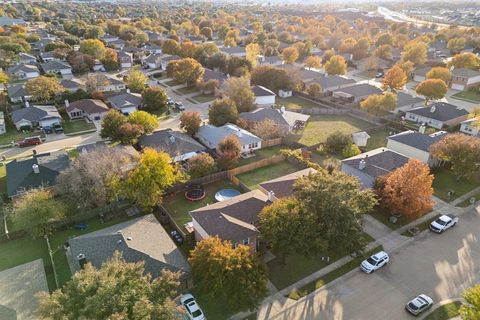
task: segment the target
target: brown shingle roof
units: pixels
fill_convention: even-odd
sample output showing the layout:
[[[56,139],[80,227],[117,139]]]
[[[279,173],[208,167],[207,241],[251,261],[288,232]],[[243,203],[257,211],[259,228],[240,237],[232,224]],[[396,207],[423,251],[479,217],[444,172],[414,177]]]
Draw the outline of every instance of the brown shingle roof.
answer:
[[[103,101],[95,99],[84,99],[69,103],[69,106],[65,108],[67,112],[73,111],[74,109],[78,109],[83,111],[88,114],[104,112],[108,112],[109,108],[108,107]]]
[[[273,191],[276,198],[280,198],[290,196],[293,194],[293,187],[296,180],[301,177],[317,172],[314,168],[308,168],[303,170],[302,170],[265,182],[259,185],[268,192]]]

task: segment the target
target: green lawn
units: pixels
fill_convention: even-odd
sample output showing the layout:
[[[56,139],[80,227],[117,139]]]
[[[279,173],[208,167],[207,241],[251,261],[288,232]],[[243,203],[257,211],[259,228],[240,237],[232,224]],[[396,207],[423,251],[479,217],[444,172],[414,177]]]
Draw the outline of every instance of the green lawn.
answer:
[[[465,91],[459,92],[451,96],[452,98],[460,100],[465,100],[469,102],[476,103],[480,103],[480,92],[477,90],[473,90],[469,91]]]
[[[324,108],[315,103],[296,96],[291,96],[293,97],[283,98],[276,97],[276,104],[280,106],[285,106],[286,109],[292,111],[300,111],[304,108],[317,108],[324,109]]]
[[[179,85],[179,83],[175,80],[171,79],[173,80],[166,81],[162,83],[170,87]]]
[[[372,127],[372,124],[356,118],[346,115],[321,115],[319,116],[311,116],[303,132],[289,135],[289,139],[290,139],[304,145],[309,146],[324,142],[329,135],[337,131],[344,133],[349,134],[359,131],[365,130]]]
[[[292,299],[297,300],[306,295],[320,288],[330,282],[359,267],[360,263],[365,259],[375,253],[384,249],[381,245],[373,249],[354,259],[349,262],[314,281],[300,288],[294,290],[290,293],[288,297]]]
[[[214,96],[212,95],[207,95],[202,94],[198,95],[191,98],[198,103],[202,103],[209,102],[214,100]]]
[[[465,208],[471,205],[470,201],[470,197],[469,199],[467,199],[458,204],[457,203],[457,207],[461,207]],[[471,197],[475,198],[475,202],[476,201],[480,200],[480,192],[475,194]]]
[[[367,152],[368,151],[382,147],[386,147],[387,143],[387,138],[390,134],[391,130],[387,128],[383,128],[385,129],[375,131],[369,133],[370,137],[368,140],[366,148]]]
[[[340,160],[341,161],[343,157],[339,155],[326,153],[326,154],[321,153],[314,150],[311,154],[311,161],[316,163],[323,167],[331,166],[332,165],[336,168],[340,169],[341,164]]]
[[[93,130],[97,130],[96,129],[95,125],[91,122],[87,122],[84,120],[71,120],[73,121],[68,120],[63,122],[64,133],[68,135],[69,134],[73,134],[85,131]]]
[[[380,206],[378,206],[369,214],[373,217],[388,227],[393,230],[395,230],[413,221],[407,217],[401,216],[398,218],[396,223],[394,223],[390,222],[389,218],[391,217],[391,214],[389,210]]]
[[[445,168],[442,168],[433,172],[435,178],[433,182],[434,194],[444,201],[450,202],[463,195],[480,186],[480,176],[473,177],[469,180],[463,179],[457,180],[453,173],[449,170]],[[449,198],[448,193],[450,191],[455,192]]]
[[[147,111],[150,113],[157,116],[160,119],[165,119],[169,117],[170,113],[170,112],[167,107],[163,109],[155,110],[151,111]]]
[[[417,227],[420,233],[421,232],[428,229],[431,223],[432,222],[440,217],[440,215],[435,215],[435,216],[423,222],[416,225],[415,224],[416,229]],[[412,237],[413,235],[407,230],[402,233],[403,237],[404,236]]]
[[[432,311],[429,315],[424,318],[424,320],[446,320],[450,319],[459,315],[459,310],[462,304],[463,303],[456,301],[458,302],[454,302],[443,305],[439,307]]]
[[[280,145],[276,146],[265,148],[260,149],[255,151],[256,156],[244,159],[240,159],[240,160],[237,165],[237,167],[245,165],[251,163],[256,162],[260,160],[272,157],[280,154],[280,150],[284,149],[288,149],[288,147]]]
[[[196,92],[197,92],[197,88],[194,86],[186,86],[188,87],[183,87],[175,90],[178,91],[182,94],[187,95],[185,94],[190,94]]]
[[[197,201],[190,201],[185,198],[184,192],[180,192],[176,194],[172,197],[165,197],[163,205],[164,207],[179,226],[183,228],[184,225],[192,220],[189,214],[190,211],[203,207],[209,204],[215,203],[214,197],[216,192],[223,188],[238,189],[227,180],[222,180],[204,186],[206,192],[206,196],[203,200]]]
[[[6,165],[2,163],[0,165],[0,195],[2,194],[6,194],[7,192],[6,172]]]
[[[43,136],[43,132],[42,132],[38,130],[30,132],[23,133],[16,130],[16,128],[11,124],[9,120],[6,119],[6,133],[0,135],[0,145],[5,145],[22,140],[27,137],[36,136]]]
[[[300,169],[287,161],[283,161],[276,164],[274,164],[251,171],[238,175],[237,178],[251,189],[256,189],[260,183],[273,179],[277,178],[282,176],[299,170]]]

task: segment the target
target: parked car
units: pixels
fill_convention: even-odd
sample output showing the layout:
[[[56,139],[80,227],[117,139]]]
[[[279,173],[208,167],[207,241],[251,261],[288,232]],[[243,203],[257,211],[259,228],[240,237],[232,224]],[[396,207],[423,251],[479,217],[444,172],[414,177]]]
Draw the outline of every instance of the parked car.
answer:
[[[47,134],[52,134],[53,132],[53,128],[50,126],[46,126],[42,128],[46,135]]]
[[[38,136],[34,137],[28,137],[16,143],[19,147],[26,147],[38,145],[42,143],[42,141],[40,137]]]
[[[384,74],[383,72],[379,72],[374,76],[377,78],[381,78],[385,75]]]
[[[436,233],[442,233],[448,229],[455,226],[458,221],[458,217],[450,214],[448,215],[443,215],[441,216],[430,224],[430,230]]]
[[[368,274],[371,273],[387,264],[389,261],[389,257],[387,253],[383,251],[381,251],[377,253],[368,258],[361,263],[360,267],[362,271]]]
[[[407,303],[405,307],[407,311],[414,315],[418,315],[428,309],[433,305],[433,300],[428,296],[424,294],[421,294],[416,297]]]
[[[57,134],[65,132],[64,131],[62,125],[58,123],[54,123],[56,124],[53,124],[53,129]]]
[[[170,232],[171,237],[179,244],[182,244],[184,240],[180,233],[176,230],[174,230]]]
[[[191,294],[184,294],[186,295],[182,295],[180,300],[182,305],[184,306],[187,312],[188,318],[191,320],[204,320],[206,319],[203,312],[200,308],[195,299]]]
[[[185,108],[182,102],[175,102],[175,107],[180,111],[185,111]]]

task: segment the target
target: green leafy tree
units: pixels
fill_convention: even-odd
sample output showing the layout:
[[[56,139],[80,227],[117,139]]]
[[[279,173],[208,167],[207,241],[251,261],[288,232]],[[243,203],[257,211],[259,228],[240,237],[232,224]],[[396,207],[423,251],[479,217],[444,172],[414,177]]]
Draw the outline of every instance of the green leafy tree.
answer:
[[[312,83],[314,84],[309,85],[307,89],[307,93],[312,97],[316,98],[320,96],[322,89],[320,85],[321,84],[316,83]]]
[[[453,38],[449,40],[447,44],[447,48],[451,50],[451,52],[456,53],[460,52],[461,50],[465,48],[466,43],[466,39],[462,37],[457,37],[459,38]]]
[[[105,139],[111,139],[115,141],[118,139],[118,130],[121,126],[127,122],[127,117],[116,110],[112,108],[105,116],[102,122],[102,126],[100,136]]]
[[[188,160],[188,175],[193,179],[201,177],[208,175],[217,171],[215,160],[207,153],[202,153],[194,156]]]
[[[175,80],[180,83],[185,83],[189,85],[195,84],[199,80],[203,77],[204,71],[205,71],[201,64],[194,59],[190,58],[184,58],[186,59],[177,60],[170,62],[168,66],[169,70],[167,68],[167,73],[170,73]]]
[[[334,55],[336,56],[333,56],[326,62],[324,67],[326,72],[331,75],[344,75],[347,71],[347,64],[345,60],[342,56]]]
[[[361,151],[359,147],[355,144],[351,144],[346,146],[345,146],[343,150],[342,151],[342,155],[344,158],[348,158],[361,154]]]
[[[98,269],[87,263],[83,269],[75,273],[70,281],[65,284],[63,288],[55,291],[51,294],[45,293],[39,294],[39,315],[41,319],[151,319],[174,320],[183,312],[174,301],[180,288],[180,274],[162,270],[159,278],[153,279],[151,275],[144,272],[144,262],[130,263],[125,262],[120,253],[116,252],[112,258],[108,260]]]
[[[166,54],[174,55],[178,55],[180,52],[181,48],[180,44],[176,41],[172,39],[169,39],[165,40],[162,46],[162,52]]]
[[[211,237],[198,242],[189,259],[192,269],[192,273],[194,280],[198,287],[199,295],[210,301],[218,304],[225,305],[231,310],[238,311],[246,309],[253,310],[268,293],[267,286],[267,282],[266,269],[260,259],[251,253],[250,247],[242,245],[233,248],[229,241],[222,241],[217,237]]]
[[[239,77],[232,77],[224,82],[224,92],[226,96],[232,100],[235,104],[239,113],[251,111],[255,108],[255,96],[250,86],[250,80],[245,77],[237,78]]]
[[[234,124],[238,118],[238,113],[237,108],[234,101],[228,98],[223,99],[217,99],[213,101],[209,108],[208,113],[209,119],[209,123],[216,126],[221,126],[229,122]]]
[[[268,65],[260,65],[253,69],[251,76],[251,80],[252,84],[259,85],[263,86],[275,92],[281,89],[292,89],[293,84],[289,75],[286,70],[272,66]]]
[[[170,156],[164,152],[158,152],[153,149],[147,148],[143,151],[137,167],[132,170],[128,175],[125,181],[120,184],[120,193],[140,206],[147,211],[162,201],[162,197],[166,189],[183,178],[180,171],[172,165]]]
[[[465,301],[460,308],[459,312],[462,320],[473,320],[480,319],[480,285],[477,285],[464,291],[462,295]]]
[[[126,82],[128,86],[133,92],[140,93],[145,89],[145,83],[147,83],[148,79],[148,77],[141,71],[137,69],[134,69],[128,74]]]
[[[36,78],[28,80],[26,83],[25,90],[32,98],[34,100],[42,102],[47,102],[54,98],[54,96],[64,91],[64,88],[57,79],[52,77],[41,76]]]
[[[50,234],[50,233],[54,228],[54,224],[64,219],[67,211],[65,205],[61,202],[55,199],[52,191],[42,188],[38,188],[25,191],[22,195],[13,202],[10,209],[10,217],[16,229],[25,231],[30,235],[35,238]]]
[[[325,149],[334,154],[340,154],[345,147],[351,145],[352,143],[352,139],[351,135],[338,131],[336,131],[328,136],[325,142]]]
[[[104,43],[97,39],[85,39],[87,40],[82,40],[80,43],[80,52],[92,56],[97,59],[103,59],[105,54],[106,49]]]
[[[221,169],[229,169],[233,168],[238,161],[241,155],[241,145],[237,136],[233,135],[230,135],[225,137],[218,143],[217,150],[218,157],[217,162]]]
[[[139,125],[143,128],[143,131],[147,134],[151,133],[158,127],[159,123],[158,119],[156,116],[144,111],[134,111],[128,115],[127,120],[129,123]]]
[[[142,92],[142,102],[146,110],[150,111],[167,110],[167,100],[168,98],[165,90],[160,87],[147,87]]]
[[[374,53],[375,55],[376,56],[383,59],[391,59],[392,56],[391,47],[390,45],[381,45],[381,46],[376,48]]]
[[[416,93],[425,97],[425,104],[427,104],[429,100],[434,99],[434,100],[441,99],[447,94],[448,88],[444,81],[440,79],[427,79],[417,85],[416,89]]]
[[[181,116],[180,117],[180,128],[184,130],[188,135],[193,136],[197,133],[200,127],[202,120],[200,114],[197,112],[182,112]]]

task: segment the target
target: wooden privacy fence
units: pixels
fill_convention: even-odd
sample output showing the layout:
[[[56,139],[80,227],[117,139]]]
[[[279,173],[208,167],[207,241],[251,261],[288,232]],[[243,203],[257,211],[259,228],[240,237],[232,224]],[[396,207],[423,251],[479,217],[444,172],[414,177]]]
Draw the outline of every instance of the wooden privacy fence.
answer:
[[[283,143],[283,138],[276,138],[278,139],[263,140],[261,144],[263,149],[264,148],[280,145]]]

